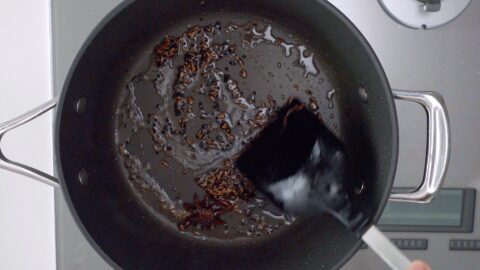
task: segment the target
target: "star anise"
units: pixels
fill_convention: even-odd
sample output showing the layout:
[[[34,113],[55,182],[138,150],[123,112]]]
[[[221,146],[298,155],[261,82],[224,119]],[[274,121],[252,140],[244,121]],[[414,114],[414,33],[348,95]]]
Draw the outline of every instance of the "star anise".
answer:
[[[193,203],[184,203],[183,206],[190,214],[178,224],[179,230],[184,231],[190,226],[200,227],[200,229],[205,229],[212,230],[215,226],[225,224],[225,221],[221,220],[221,215],[233,209],[233,205],[229,202],[225,200],[220,199],[216,199],[208,195],[201,201],[196,194],[194,194]]]

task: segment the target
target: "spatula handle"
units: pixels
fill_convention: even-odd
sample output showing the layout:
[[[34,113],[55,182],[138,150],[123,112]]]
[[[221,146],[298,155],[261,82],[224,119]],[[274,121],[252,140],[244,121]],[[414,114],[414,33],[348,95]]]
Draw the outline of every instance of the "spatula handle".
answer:
[[[374,252],[394,270],[406,270],[411,263],[410,259],[403,254],[378,228],[374,224],[363,234],[362,239]]]

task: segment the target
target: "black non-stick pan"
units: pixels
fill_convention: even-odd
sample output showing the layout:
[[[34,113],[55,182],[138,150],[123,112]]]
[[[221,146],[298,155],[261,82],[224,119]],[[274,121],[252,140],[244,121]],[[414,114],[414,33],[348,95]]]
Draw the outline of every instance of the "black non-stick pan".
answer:
[[[99,254],[115,268],[132,269],[339,269],[358,249],[362,242],[330,216],[298,219],[278,211],[249,186],[248,181],[238,176],[226,194],[212,189],[208,177],[220,172],[237,175],[230,162],[247,142],[291,95],[307,103],[328,128],[346,144],[349,160],[349,185],[355,192],[357,201],[376,223],[389,197],[412,202],[429,202],[441,185],[448,164],[449,144],[448,116],[441,97],[434,92],[392,91],[378,59],[359,31],[336,9],[326,1],[302,0],[233,0],[175,1],[145,0],[124,2],[102,21],[81,49],[71,68],[60,97],[0,126],[0,136],[57,105],[55,131],[55,150],[58,179],[0,156],[0,166],[61,188],[71,211],[83,233]],[[425,178],[417,189],[407,194],[390,194],[396,169],[399,139],[394,97],[420,103],[428,113],[429,136]],[[203,55],[197,47],[203,37],[207,44]],[[208,46],[214,47],[215,59],[208,59]],[[199,218],[199,209],[209,208],[209,212]],[[196,136],[204,127],[211,133]],[[172,48],[181,40],[183,48]]]

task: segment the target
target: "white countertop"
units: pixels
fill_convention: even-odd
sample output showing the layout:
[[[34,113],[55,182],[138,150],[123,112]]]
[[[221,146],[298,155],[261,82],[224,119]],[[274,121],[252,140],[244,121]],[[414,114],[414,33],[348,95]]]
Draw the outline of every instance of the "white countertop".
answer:
[[[51,81],[50,0],[20,0],[18,1],[3,1],[0,10],[0,57],[1,61],[0,72],[0,122],[4,122],[52,98]],[[0,170],[0,269],[55,269],[55,237],[53,188],[23,176]],[[10,159],[24,163],[49,173],[53,172],[52,127],[52,115],[48,114],[5,135],[1,145],[4,153]]]

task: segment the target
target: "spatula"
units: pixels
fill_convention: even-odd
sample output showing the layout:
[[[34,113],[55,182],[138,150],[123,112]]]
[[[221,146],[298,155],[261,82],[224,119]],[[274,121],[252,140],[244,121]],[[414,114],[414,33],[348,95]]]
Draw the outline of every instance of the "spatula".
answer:
[[[408,268],[410,261],[389,239],[372,224],[370,219],[354,200],[345,185],[345,175],[346,151],[344,146],[338,138],[324,126],[317,116],[307,109],[306,105],[297,99],[291,98],[279,111],[276,116],[245,148],[236,161],[236,166],[258,189],[269,197],[280,207],[293,214],[310,216],[317,215],[327,212],[333,216],[359,237],[393,269],[404,270]]]

